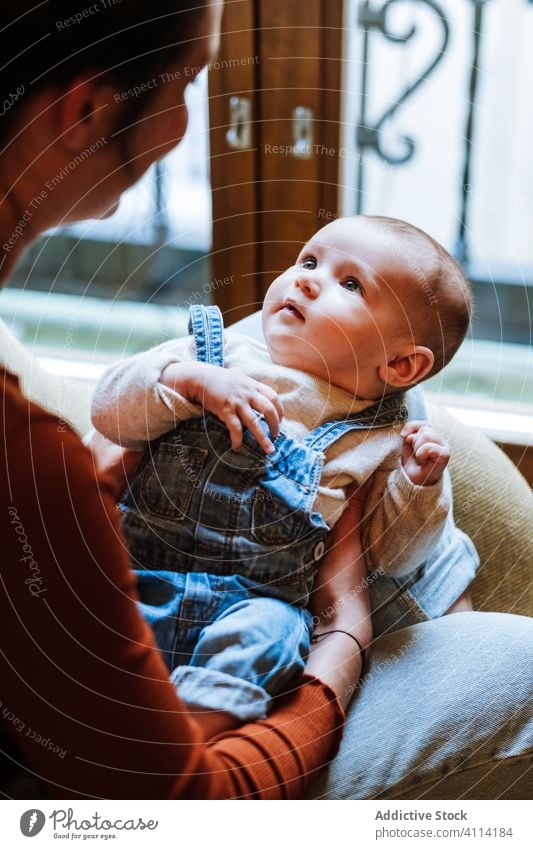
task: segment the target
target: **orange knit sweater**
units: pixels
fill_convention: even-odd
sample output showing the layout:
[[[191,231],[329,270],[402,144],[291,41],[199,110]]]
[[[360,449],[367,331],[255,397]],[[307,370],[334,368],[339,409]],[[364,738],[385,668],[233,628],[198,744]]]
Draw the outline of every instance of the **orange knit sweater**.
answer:
[[[91,456],[71,429],[24,397],[14,376],[0,370],[2,406],[1,492],[0,681],[1,723],[4,737],[9,737],[13,763],[20,759],[45,786],[49,795],[62,798],[93,796],[105,798],[294,798],[303,796],[317,771],[337,750],[344,716],[332,691],[316,679],[305,677],[300,686],[280,699],[268,720],[249,724],[204,744],[198,726],[176,694],[149,628],[137,611],[135,582],[128,561],[109,479],[95,477]]]

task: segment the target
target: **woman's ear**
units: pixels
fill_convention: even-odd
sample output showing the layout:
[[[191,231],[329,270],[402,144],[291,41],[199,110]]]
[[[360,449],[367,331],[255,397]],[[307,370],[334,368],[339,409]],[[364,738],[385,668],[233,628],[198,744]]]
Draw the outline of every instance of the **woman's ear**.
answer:
[[[79,152],[111,131],[110,118],[113,111],[108,108],[112,99],[113,87],[98,80],[94,72],[84,74],[74,78],[56,102],[56,117],[57,130],[60,143],[68,150],[73,153]]]
[[[423,380],[433,368],[434,360],[433,352],[426,346],[413,346],[409,351],[388,362],[386,366],[380,366],[378,373],[381,380],[388,385],[399,388],[411,386]]]

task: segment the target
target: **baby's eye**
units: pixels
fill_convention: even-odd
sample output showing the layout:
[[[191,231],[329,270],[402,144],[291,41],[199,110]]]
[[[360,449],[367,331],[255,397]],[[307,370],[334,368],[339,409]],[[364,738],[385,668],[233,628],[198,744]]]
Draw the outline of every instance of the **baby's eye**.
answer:
[[[345,280],[341,281],[341,285],[351,292],[358,292],[362,294],[363,290],[361,285],[357,279],[352,277],[350,277]]]
[[[309,257],[305,257],[302,261],[301,264],[303,268],[311,270],[316,269],[317,265],[317,261],[314,257],[310,256],[307,256]]]

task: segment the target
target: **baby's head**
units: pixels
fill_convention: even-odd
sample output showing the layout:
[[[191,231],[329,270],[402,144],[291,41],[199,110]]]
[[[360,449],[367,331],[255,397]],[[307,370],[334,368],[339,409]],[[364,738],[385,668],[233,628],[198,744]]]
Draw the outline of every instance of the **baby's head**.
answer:
[[[433,239],[418,228],[397,219],[374,216],[358,216],[338,219],[319,230],[303,248],[295,264],[276,279],[267,292],[263,308],[263,330],[273,362],[312,373],[364,399],[377,399],[386,394],[403,390],[437,373],[450,361],[466,335],[472,311],[470,288],[458,263]]]

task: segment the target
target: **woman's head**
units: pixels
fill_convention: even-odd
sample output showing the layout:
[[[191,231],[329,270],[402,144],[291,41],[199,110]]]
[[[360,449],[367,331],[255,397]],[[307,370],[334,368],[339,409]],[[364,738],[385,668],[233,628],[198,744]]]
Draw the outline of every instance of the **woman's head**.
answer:
[[[115,207],[121,192],[130,185],[153,163],[178,143],[186,129],[185,89],[216,48],[223,0],[57,0],[4,0],[0,20],[0,42],[2,58],[0,77],[0,202],[12,205],[12,218],[25,212],[34,197],[45,194],[44,203],[32,207],[27,229],[36,232],[56,223],[108,214]],[[52,208],[61,214],[58,221],[46,221]],[[71,207],[64,208],[68,197]]]
[[[209,4],[208,0],[123,0],[44,0],[3,0],[0,21],[0,39],[2,62],[0,73],[0,103],[9,103],[13,94],[24,92],[6,111],[0,129],[0,146],[9,141],[9,133],[21,102],[52,86],[62,86],[88,72],[99,73],[121,91],[140,84],[173,63],[186,56]]]

